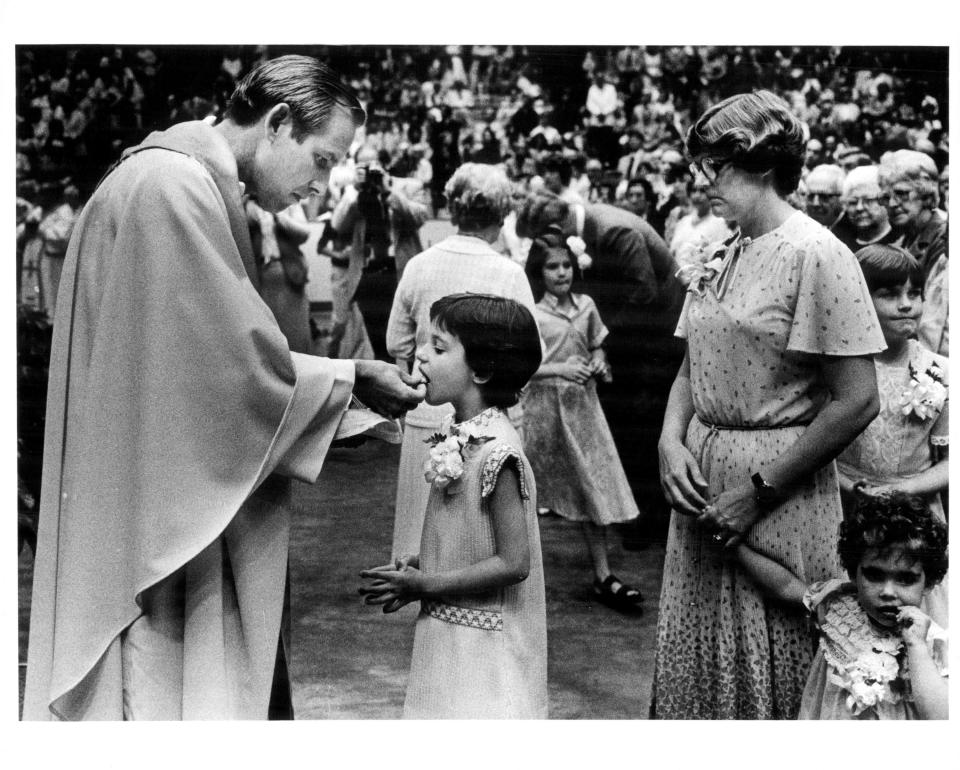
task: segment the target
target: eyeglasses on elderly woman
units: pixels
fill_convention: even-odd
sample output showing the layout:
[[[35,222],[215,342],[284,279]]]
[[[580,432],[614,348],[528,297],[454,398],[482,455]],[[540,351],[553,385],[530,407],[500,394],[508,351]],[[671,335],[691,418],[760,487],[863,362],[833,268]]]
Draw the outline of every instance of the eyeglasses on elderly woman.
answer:
[[[852,210],[856,209],[860,207],[869,208],[873,207],[879,204],[881,200],[879,196],[860,196],[862,197],[849,198],[845,199],[844,203],[846,207]]]
[[[889,205],[894,199],[901,203],[909,202],[913,197],[916,191],[912,188],[902,188],[900,189],[894,188],[890,190],[882,192],[878,198],[881,204],[885,205]]]

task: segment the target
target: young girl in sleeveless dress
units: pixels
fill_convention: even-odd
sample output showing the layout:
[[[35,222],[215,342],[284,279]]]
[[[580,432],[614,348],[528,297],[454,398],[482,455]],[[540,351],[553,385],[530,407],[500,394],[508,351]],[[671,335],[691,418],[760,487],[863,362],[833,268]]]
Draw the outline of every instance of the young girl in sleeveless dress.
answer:
[[[445,433],[431,437],[432,448],[425,470],[426,482],[431,484],[419,554],[361,572],[370,582],[359,589],[367,604],[380,605],[390,613],[411,601],[421,601],[403,715],[407,718],[545,718],[547,714],[547,656],[544,584],[533,475],[517,434],[503,410],[518,402],[519,392],[541,363],[541,343],[535,320],[529,310],[513,300],[488,295],[464,294],[443,297],[430,307],[430,339],[416,351],[430,404],[454,404],[454,422]]]
[[[915,338],[923,308],[921,265],[909,252],[897,246],[874,244],[856,252],[888,348],[874,357],[881,408],[878,415],[838,458],[839,481],[845,510],[850,511],[858,498],[870,498],[892,491],[921,496],[935,517],[946,520],[940,495],[948,488],[948,446],[949,440],[948,359],[924,348]],[[924,609],[939,625],[948,626],[947,579],[925,598]]]
[[[920,497],[888,493],[861,499],[840,526],[839,554],[851,581],[833,579],[805,586],[794,574],[776,562],[741,544],[736,547],[737,558],[761,589],[785,603],[803,603],[813,616],[821,638],[801,700],[800,719],[947,719],[948,633],[919,608],[925,595],[942,580],[947,568],[947,524],[935,517]]]
[[[610,573],[606,525],[635,519],[640,515],[597,395],[596,380],[610,381],[611,376],[602,345],[608,332],[590,296],[571,292],[571,286],[579,276],[578,264],[557,227],[532,242],[525,268],[536,300],[536,317],[545,346],[545,360],[523,393],[524,439],[538,483],[538,504],[571,521],[578,521],[592,561],[595,595],[603,602],[625,611],[639,610],[642,597],[639,591]]]

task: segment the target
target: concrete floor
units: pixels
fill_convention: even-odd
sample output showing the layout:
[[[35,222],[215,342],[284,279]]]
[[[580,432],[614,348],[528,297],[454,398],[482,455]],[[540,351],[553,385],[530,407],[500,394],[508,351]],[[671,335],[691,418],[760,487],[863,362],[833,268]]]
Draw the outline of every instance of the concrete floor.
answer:
[[[399,447],[371,441],[358,448],[332,450],[317,486],[298,484],[291,550],[291,606],[293,630],[293,655],[290,664],[297,719],[390,719],[400,717],[412,645],[415,604],[389,616],[362,604],[357,591],[360,569],[385,562],[389,555]],[[640,551],[624,551],[618,535],[611,536],[611,566],[622,579],[640,585],[648,601],[643,616],[623,615],[596,603],[591,597],[589,560],[577,526],[550,515],[540,519],[547,592],[550,718],[558,719],[643,719],[648,713],[658,601],[664,544],[653,542]],[[20,662],[25,661],[31,570],[28,555],[20,554]],[[21,696],[24,670],[21,664]]]

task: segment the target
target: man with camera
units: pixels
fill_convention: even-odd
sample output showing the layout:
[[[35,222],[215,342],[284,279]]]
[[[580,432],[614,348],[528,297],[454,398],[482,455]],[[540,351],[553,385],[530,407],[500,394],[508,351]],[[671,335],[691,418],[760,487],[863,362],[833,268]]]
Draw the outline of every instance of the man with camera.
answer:
[[[331,280],[333,287],[334,336],[355,302],[360,306],[377,357],[386,357],[385,328],[391,300],[399,276],[409,259],[423,250],[418,231],[429,215],[429,207],[421,197],[425,192],[419,180],[390,177],[379,161],[376,150],[368,145],[357,152],[354,183],[346,188],[332,215],[331,224],[335,240],[351,242],[343,257],[332,258]]]

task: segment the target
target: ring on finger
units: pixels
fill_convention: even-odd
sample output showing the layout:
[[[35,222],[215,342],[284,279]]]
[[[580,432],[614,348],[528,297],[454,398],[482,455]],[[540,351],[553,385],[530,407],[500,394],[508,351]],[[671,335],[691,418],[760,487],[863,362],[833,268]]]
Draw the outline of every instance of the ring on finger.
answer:
[[[722,532],[717,532],[712,536],[714,541],[721,543],[725,541],[726,535]]]

